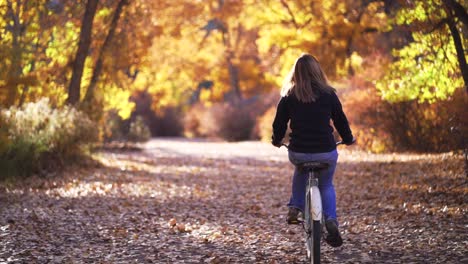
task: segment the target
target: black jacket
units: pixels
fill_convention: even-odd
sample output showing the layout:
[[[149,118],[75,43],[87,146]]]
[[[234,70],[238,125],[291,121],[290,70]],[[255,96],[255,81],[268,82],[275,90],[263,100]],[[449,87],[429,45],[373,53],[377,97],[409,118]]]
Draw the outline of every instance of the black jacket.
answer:
[[[285,135],[288,121],[290,121],[290,127],[292,131],[290,137],[289,149],[295,152],[308,153],[318,153],[329,152],[337,148],[333,134],[333,128],[330,123],[330,119],[333,120],[333,124],[340,135],[344,143],[352,143],[353,136],[346,117],[342,109],[342,106],[335,92],[321,92],[320,96],[315,102],[307,103],[302,103],[292,94],[281,98],[278,104],[275,118],[273,124],[273,129],[272,144],[277,145],[281,142]]]

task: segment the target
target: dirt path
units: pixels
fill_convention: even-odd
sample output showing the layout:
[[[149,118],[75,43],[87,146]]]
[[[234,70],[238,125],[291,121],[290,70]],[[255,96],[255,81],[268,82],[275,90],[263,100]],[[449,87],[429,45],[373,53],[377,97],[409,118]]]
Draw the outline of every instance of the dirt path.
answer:
[[[305,263],[305,252],[302,231],[299,226],[288,226],[285,222],[286,205],[289,195],[292,166],[288,163],[286,149],[277,149],[267,144],[256,142],[228,143],[173,139],[155,139],[146,144],[143,151],[107,151],[95,156],[104,165],[93,168],[72,168],[63,177],[48,179],[33,178],[14,186],[0,185],[0,263]],[[323,244],[323,263],[468,263],[466,233],[468,188],[461,158],[450,154],[428,155],[372,155],[350,149],[341,148],[335,183],[338,197],[338,209],[345,245],[337,250]]]

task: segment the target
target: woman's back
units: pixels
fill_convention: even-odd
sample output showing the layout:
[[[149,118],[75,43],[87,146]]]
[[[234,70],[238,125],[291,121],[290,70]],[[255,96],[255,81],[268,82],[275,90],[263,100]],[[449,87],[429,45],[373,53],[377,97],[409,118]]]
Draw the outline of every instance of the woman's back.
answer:
[[[329,92],[320,92],[315,100],[311,102],[302,102],[293,94],[282,97],[278,105],[277,116],[273,124],[274,134],[280,136],[285,126],[286,120],[290,120],[290,127],[292,131],[290,135],[290,147],[293,151],[305,153],[316,153],[333,151],[336,147],[333,132],[333,128],[330,123],[331,118],[336,128],[345,141],[352,136],[347,120],[342,110],[341,104],[334,91]]]

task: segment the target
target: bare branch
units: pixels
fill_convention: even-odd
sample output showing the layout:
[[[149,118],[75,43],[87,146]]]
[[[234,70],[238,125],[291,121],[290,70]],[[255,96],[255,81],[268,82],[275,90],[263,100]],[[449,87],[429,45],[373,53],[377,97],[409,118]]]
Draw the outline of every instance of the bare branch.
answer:
[[[459,3],[455,0],[443,0],[443,2],[455,15],[464,25],[468,27],[468,14],[463,5]]]
[[[292,11],[288,4],[285,2],[287,1],[281,0],[281,4],[282,4],[284,8],[285,7],[288,12],[288,13],[291,17],[291,20],[294,25],[298,30],[301,27],[298,24]]]
[[[429,30],[424,32],[424,34],[428,34],[432,33],[437,30],[439,29],[448,23],[448,19],[446,18],[441,20],[436,24]]]

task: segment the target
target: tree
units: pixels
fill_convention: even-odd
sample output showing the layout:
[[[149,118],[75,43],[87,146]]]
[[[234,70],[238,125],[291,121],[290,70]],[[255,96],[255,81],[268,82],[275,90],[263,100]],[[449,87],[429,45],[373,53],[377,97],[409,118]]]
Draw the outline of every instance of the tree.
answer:
[[[193,93],[199,93],[200,100],[207,103],[226,100],[233,102],[238,101],[269,90],[273,87],[272,82],[266,79],[265,74],[267,70],[264,66],[256,43],[258,39],[258,25],[252,23],[253,19],[247,11],[249,1],[203,1],[197,2],[187,1],[170,2],[165,9],[153,11],[153,17],[157,17],[157,22],[154,28],[159,28],[163,33],[155,36],[144,66],[139,69],[139,74],[135,81],[139,87],[147,87],[149,93],[154,95],[154,107],[158,108],[170,105],[177,105],[184,106],[190,99]],[[197,89],[204,82],[212,83],[209,89]]]
[[[61,86],[68,84],[66,70],[71,57],[71,53],[76,46],[74,40],[78,31],[75,25],[79,14],[77,10],[80,5],[75,2],[65,5],[57,1],[22,1],[0,0],[0,101],[4,106],[19,105],[27,101],[35,100],[41,97],[47,96],[55,103],[62,103],[65,93]]]
[[[89,48],[91,44],[91,38],[93,22],[99,0],[88,0],[82,22],[80,34],[78,47],[73,65],[72,77],[68,89],[68,94],[67,103],[74,105],[80,101],[81,80],[85,63],[86,58],[88,55]]]
[[[29,63],[25,62],[30,58],[28,52],[37,50],[39,45],[39,38],[34,38],[30,30],[33,25],[37,25],[39,18],[43,16],[44,12],[44,8],[35,8],[30,4],[19,1],[6,0],[0,2],[0,23],[1,27],[0,32],[0,45],[1,49],[0,56],[2,62],[0,66],[1,71],[0,78],[0,86],[3,91],[0,95],[1,100],[5,106],[14,105],[21,89],[26,90],[29,85],[35,83],[36,79],[34,75],[29,75],[30,70],[25,69]],[[34,68],[33,64],[30,68]]]
[[[109,30],[103,43],[100,49],[90,82],[84,99],[85,102],[90,103],[94,95],[94,91],[102,71],[104,57],[104,53],[108,50],[115,33],[119,19],[120,19],[123,8],[123,6],[127,4],[127,0],[120,0],[118,3],[112,19],[112,21],[109,27]]]
[[[214,17],[207,21],[207,24],[202,29],[206,31],[206,33],[202,42],[211,34],[215,31],[218,31],[222,37],[222,44],[224,48],[224,57],[228,72],[229,80],[229,90],[225,95],[225,97],[228,101],[236,103],[242,99],[242,95],[240,85],[239,70],[239,66],[234,63],[236,55],[234,46],[236,46],[240,40],[242,32],[242,27],[240,21],[233,25],[228,22],[234,17],[237,17],[239,12],[242,10],[243,5],[242,1],[217,1],[217,5],[210,8],[210,15]],[[238,34],[236,38],[236,33]]]
[[[466,60],[464,46],[462,40],[460,36],[460,32],[462,27],[466,30],[468,30],[468,15],[467,11],[461,4],[454,0],[443,0],[444,6],[447,11],[448,16],[444,22],[446,23],[450,31],[456,51],[460,70],[463,78],[466,91],[468,94],[468,68]]]
[[[413,41],[400,49],[395,49],[393,53],[395,60],[390,66],[385,77],[377,85],[384,98],[391,101],[417,100],[431,102],[437,100],[444,99],[453,94],[455,90],[464,86],[468,88],[468,69],[466,64],[465,49],[467,38],[459,36],[466,33],[468,29],[468,21],[465,8],[455,0],[432,1],[413,0],[405,3],[397,13],[395,17],[395,26],[404,26],[409,28],[412,33]]]
[[[260,5],[251,11],[261,25],[259,32],[260,38],[258,42],[262,56],[269,64],[271,77],[279,86],[296,58],[303,52],[314,54],[320,61],[322,66],[330,79],[337,79],[354,74],[354,61],[380,48],[375,45],[378,30],[386,24],[385,5],[380,1],[341,1],[337,0],[321,2],[306,0],[298,1],[260,1]]]

